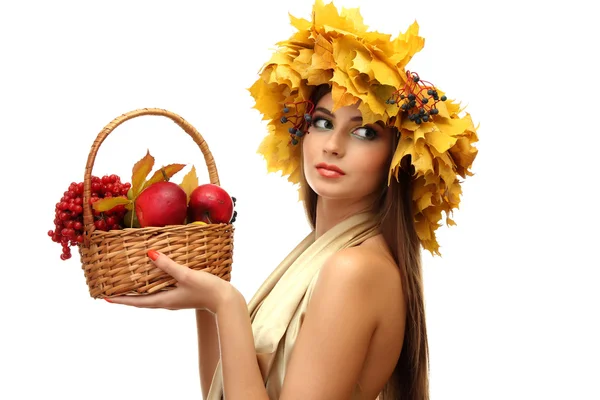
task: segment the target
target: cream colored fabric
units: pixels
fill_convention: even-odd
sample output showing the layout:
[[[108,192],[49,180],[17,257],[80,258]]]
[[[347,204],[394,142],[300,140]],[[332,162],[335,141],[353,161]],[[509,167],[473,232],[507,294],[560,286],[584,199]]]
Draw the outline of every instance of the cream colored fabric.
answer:
[[[373,214],[362,213],[351,216],[330,229],[315,241],[313,231],[296,246],[265,281],[248,304],[251,319],[258,362],[270,400],[277,400],[280,394],[289,360],[320,270],[326,260],[333,254],[341,249],[358,245],[368,238],[378,233]],[[220,361],[215,372],[207,400],[221,400],[223,396],[223,379]]]

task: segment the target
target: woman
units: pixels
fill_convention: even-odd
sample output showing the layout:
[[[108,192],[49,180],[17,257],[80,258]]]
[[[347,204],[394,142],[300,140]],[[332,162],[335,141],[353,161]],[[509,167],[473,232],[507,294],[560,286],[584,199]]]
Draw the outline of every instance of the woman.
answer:
[[[415,24],[392,42],[388,35],[367,32],[357,9],[344,10],[340,15],[333,5],[316,0],[312,21],[291,18],[298,31],[278,49],[250,90],[256,101],[256,107],[269,121],[269,132],[260,148],[270,171],[279,170],[297,184],[313,231],[280,263],[247,305],[242,295],[230,283],[204,272],[190,270],[151,250],[148,254],[155,264],[178,280],[177,289],[142,297],[117,297],[110,301],[137,307],[196,308],[202,393],[206,399],[377,399],[428,399],[428,352],[419,246],[439,255],[435,234],[444,210],[447,216],[459,204],[460,186],[457,176],[466,177],[477,152],[471,144],[478,139],[469,115],[458,117],[459,108],[433,86],[403,68],[424,43]]]

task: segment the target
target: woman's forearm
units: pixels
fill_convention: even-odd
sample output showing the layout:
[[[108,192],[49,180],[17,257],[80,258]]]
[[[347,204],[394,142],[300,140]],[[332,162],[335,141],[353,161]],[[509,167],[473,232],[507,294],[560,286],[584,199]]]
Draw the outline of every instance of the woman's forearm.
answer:
[[[216,322],[214,314],[206,310],[196,310],[196,320],[198,336],[198,353],[201,388],[204,400],[207,397],[216,367],[220,357],[219,348],[219,342]]]
[[[250,317],[245,299],[237,290],[233,289],[231,295],[226,297],[216,315],[220,347],[224,390],[225,397],[229,400],[269,400],[260,371],[257,360]]]

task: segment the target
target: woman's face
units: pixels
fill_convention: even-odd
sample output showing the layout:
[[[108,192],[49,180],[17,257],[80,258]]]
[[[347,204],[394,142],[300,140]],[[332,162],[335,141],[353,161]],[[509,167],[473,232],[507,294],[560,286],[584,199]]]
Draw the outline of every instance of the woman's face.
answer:
[[[310,128],[302,143],[304,173],[308,184],[320,197],[335,199],[359,199],[379,192],[383,181],[387,176],[391,152],[393,131],[378,124],[365,126],[362,122],[362,117],[357,105],[347,106],[337,109],[334,115],[331,111],[333,104],[332,94],[328,93],[316,104]]]

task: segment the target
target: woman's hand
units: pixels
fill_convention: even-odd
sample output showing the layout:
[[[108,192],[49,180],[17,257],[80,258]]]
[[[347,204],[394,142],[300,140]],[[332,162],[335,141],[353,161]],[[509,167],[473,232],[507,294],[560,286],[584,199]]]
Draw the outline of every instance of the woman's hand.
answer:
[[[109,298],[105,298],[107,302],[145,308],[161,308],[173,310],[184,309],[204,309],[216,314],[221,305],[228,299],[235,294],[235,288],[228,282],[207,272],[193,270],[175,262],[165,255],[150,249],[148,255],[156,266],[177,280],[175,289],[148,295],[132,296],[127,295]]]

